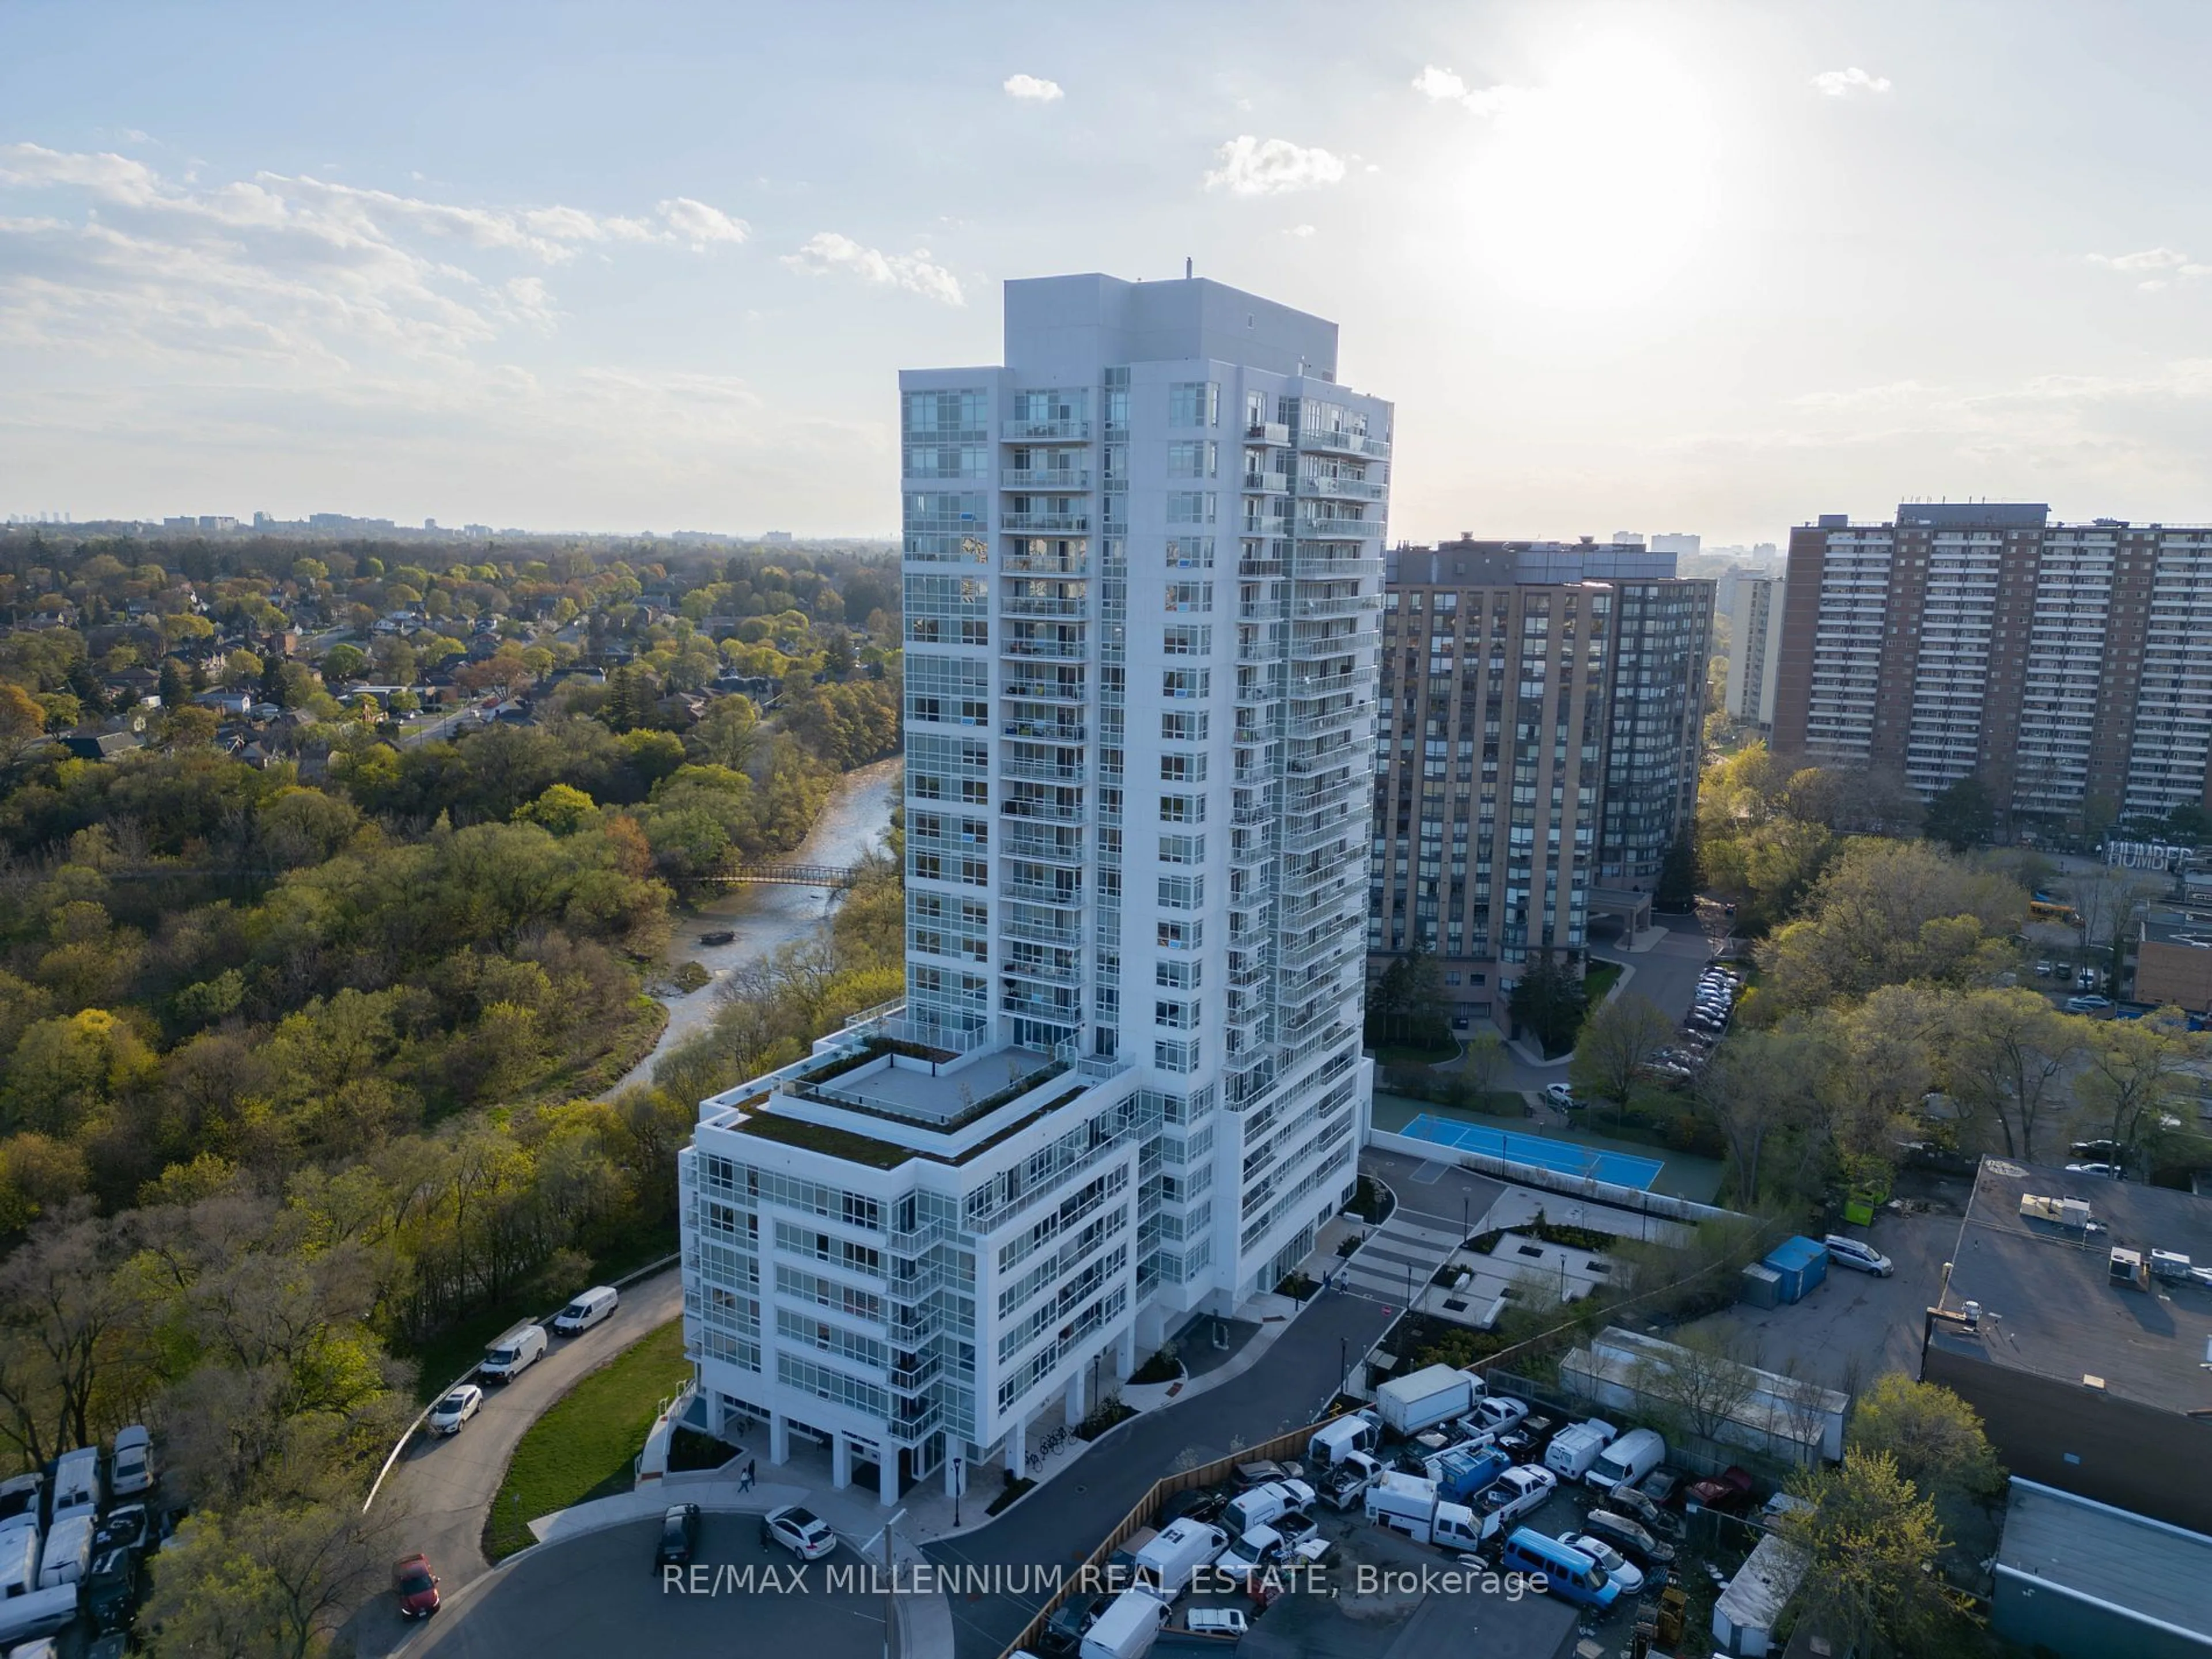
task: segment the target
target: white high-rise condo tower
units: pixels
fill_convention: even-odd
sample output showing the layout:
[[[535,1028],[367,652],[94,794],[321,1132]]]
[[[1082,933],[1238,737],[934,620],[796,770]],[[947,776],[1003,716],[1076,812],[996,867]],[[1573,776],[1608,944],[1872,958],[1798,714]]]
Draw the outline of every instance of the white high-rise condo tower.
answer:
[[[1336,384],[1336,325],[1206,280],[1135,283],[1084,275],[1006,284],[1004,366],[902,374],[908,997],[818,1043],[810,1059],[708,1100],[681,1164],[687,1337],[710,1425],[742,1414],[766,1424],[772,1463],[797,1431],[829,1441],[837,1481],[869,1462],[886,1503],[906,1480],[995,1461],[1022,1474],[1031,1426],[1081,1420],[1106,1386],[1196,1312],[1226,1314],[1295,1268],[1354,1185],[1371,1083],[1359,1037],[1390,405]]]

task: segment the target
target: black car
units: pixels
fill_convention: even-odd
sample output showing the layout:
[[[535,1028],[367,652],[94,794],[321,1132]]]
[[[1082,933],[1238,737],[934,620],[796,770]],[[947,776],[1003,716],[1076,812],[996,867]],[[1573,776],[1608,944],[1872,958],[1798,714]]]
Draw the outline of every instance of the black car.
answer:
[[[94,1542],[94,1553],[108,1548],[120,1548],[137,1553],[143,1550],[148,1540],[149,1528],[146,1507],[142,1504],[131,1504],[113,1510],[96,1528]]]
[[[1557,1423],[1547,1416],[1532,1413],[1496,1435],[1492,1442],[1494,1448],[1510,1456],[1515,1463],[1538,1463],[1558,1430]]]
[[[111,1547],[94,1557],[81,1588],[82,1606],[101,1632],[120,1631],[129,1625],[134,1610],[138,1569],[135,1555],[128,1548]]]
[[[1162,1528],[1176,1520],[1188,1517],[1209,1524],[1216,1522],[1228,1503],[1227,1496],[1218,1492],[1199,1488],[1176,1494],[1165,1504]]]
[[[672,1505],[665,1510],[655,1558],[656,1568],[689,1566],[696,1551],[701,1527],[701,1509],[696,1503]]]
[[[1587,1515],[1581,1530],[1612,1546],[1633,1562],[1648,1569],[1665,1570],[1671,1567],[1676,1553],[1673,1546],[1656,1540],[1644,1527],[1620,1514],[1597,1508]]]
[[[1072,1652],[1079,1648],[1082,1637],[1116,1597],[1111,1592],[1088,1596],[1073,1595],[1057,1609],[1048,1621],[1042,1638],[1048,1652]]]

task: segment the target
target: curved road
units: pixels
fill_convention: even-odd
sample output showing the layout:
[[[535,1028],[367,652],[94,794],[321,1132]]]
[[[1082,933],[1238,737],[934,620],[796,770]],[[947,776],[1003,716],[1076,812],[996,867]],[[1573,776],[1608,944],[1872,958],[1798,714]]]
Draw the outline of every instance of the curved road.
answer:
[[[485,1407],[457,1435],[442,1439],[418,1431],[377,1493],[372,1515],[392,1517],[395,1558],[419,1550],[428,1554],[448,1596],[490,1570],[480,1550],[483,1526],[517,1443],[532,1424],[582,1376],[681,1313],[680,1273],[674,1267],[622,1291],[622,1302],[612,1318],[575,1339],[552,1338],[546,1354],[509,1384],[488,1387]],[[387,1654],[416,1628],[398,1619],[390,1594],[379,1594],[362,1610],[356,1629],[361,1653]]]

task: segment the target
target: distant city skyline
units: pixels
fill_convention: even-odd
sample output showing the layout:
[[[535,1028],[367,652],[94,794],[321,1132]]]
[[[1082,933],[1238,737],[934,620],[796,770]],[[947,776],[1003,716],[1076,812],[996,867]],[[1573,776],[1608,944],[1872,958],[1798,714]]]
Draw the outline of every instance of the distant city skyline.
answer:
[[[1212,276],[1321,315],[1369,315],[1345,381],[1391,386],[1398,407],[1392,539],[1562,537],[1594,524],[1695,531],[1708,546],[1782,541],[1810,506],[1876,520],[1912,493],[1945,489],[2176,523],[2212,519],[2198,459],[2212,434],[2211,257],[2194,235],[2207,116],[2192,76],[2212,42],[2212,15],[2191,6],[1966,8],[1775,8],[1739,0],[1395,6],[1386,27],[1341,35],[1340,12],[1294,4],[1262,32],[1236,14],[1138,3],[1109,40],[1084,17],[668,4],[639,10],[487,3],[455,16],[407,8],[270,15],[226,0],[185,9],[140,3],[11,9],[0,144],[0,513],[133,518],[262,510],[595,532],[772,523],[804,535],[890,536],[896,526],[895,370],[902,362],[997,362],[1000,282],[1050,270]]]

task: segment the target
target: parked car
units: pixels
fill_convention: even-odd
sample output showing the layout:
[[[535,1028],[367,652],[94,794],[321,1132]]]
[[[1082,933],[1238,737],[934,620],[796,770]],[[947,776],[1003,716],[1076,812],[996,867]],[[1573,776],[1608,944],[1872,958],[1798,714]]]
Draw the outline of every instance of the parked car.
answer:
[[[1607,1510],[1593,1510],[1583,1518],[1583,1531],[1606,1542],[1647,1570],[1663,1571],[1672,1566],[1676,1553],[1672,1545],[1658,1540],[1635,1522]]]
[[[804,1561],[813,1561],[830,1554],[836,1547],[836,1535],[827,1523],[800,1505],[781,1507],[764,1515],[762,1523],[762,1542],[778,1544],[788,1549]]]
[[[1248,1632],[1249,1626],[1248,1616],[1243,1610],[1233,1608],[1193,1608],[1185,1614],[1184,1628],[1192,1633],[1241,1638]]]
[[[1547,1102],[1565,1109],[1572,1109],[1579,1104],[1575,1098],[1571,1086],[1565,1083],[1555,1082],[1547,1085],[1545,1091]]]
[[[1637,1485],[1637,1490],[1662,1509],[1677,1502],[1681,1494],[1681,1478],[1677,1472],[1663,1467],[1649,1474]]]
[[[696,1555],[701,1528],[701,1508],[696,1502],[671,1505],[664,1513],[662,1529],[658,1542],[655,1558],[656,1568],[689,1565]]]
[[[1488,1395],[1477,1403],[1474,1412],[1466,1419],[1478,1432],[1494,1434],[1510,1428],[1528,1415],[1529,1408],[1526,1402],[1510,1396]]]
[[[1170,1498],[1164,1507],[1162,1522],[1163,1527],[1186,1517],[1210,1523],[1217,1521],[1228,1501],[1228,1494],[1200,1488],[1177,1493]]]
[[[556,1335],[573,1337],[611,1316],[619,1304],[618,1292],[612,1286],[599,1286],[584,1291],[553,1318],[550,1328]]]
[[[484,1390],[475,1383],[464,1383],[455,1388],[440,1400],[428,1414],[426,1425],[434,1435],[448,1436],[458,1433],[465,1423],[479,1413],[484,1401]]]
[[[123,1548],[136,1553],[143,1550],[149,1535],[149,1517],[143,1504],[133,1504],[115,1508],[98,1524],[94,1535],[94,1554],[109,1548]]]
[[[1043,1638],[1048,1651],[1073,1651],[1079,1644],[1083,1635],[1115,1600],[1119,1591],[1109,1590],[1090,1595],[1073,1595],[1053,1613],[1047,1625]]]
[[[2078,988],[2085,991],[2094,989],[2098,983],[2099,976],[2095,970],[2085,968],[2077,974],[2076,981]]]
[[[1546,1448],[1559,1427],[1551,1417],[1530,1413],[1493,1436],[1492,1445],[1516,1462],[1540,1462]]]
[[[1481,1493],[1474,1506],[1484,1522],[1486,1536],[1493,1521],[1497,1530],[1503,1531],[1514,1522],[1541,1505],[1557,1487],[1558,1479],[1550,1470],[1540,1467],[1521,1466],[1506,1470],[1498,1481]]]
[[[401,1615],[411,1619],[426,1619],[439,1609],[441,1602],[438,1577],[434,1574],[426,1556],[419,1553],[399,1559],[394,1565],[392,1583]]]
[[[1270,1524],[1287,1547],[1294,1549],[1307,1540],[1317,1534],[1318,1524],[1310,1516],[1294,1511],[1279,1516]]]
[[[1637,1596],[1644,1588],[1644,1576],[1642,1570],[1602,1538],[1589,1533],[1570,1533],[1559,1541],[1590,1557],[1605,1571],[1609,1581],[1617,1585],[1624,1596]]]
[[[489,1346],[477,1369],[479,1376],[489,1381],[508,1382],[544,1355],[549,1340],[544,1326],[526,1322]]]
[[[1237,1465],[1234,1471],[1236,1483],[1240,1490],[1264,1485],[1302,1479],[1304,1467],[1297,1461],[1280,1462],[1261,1460]]]
[[[1601,1500],[1601,1506],[1637,1522],[1657,1537],[1672,1538],[1680,1537],[1685,1530],[1682,1518],[1662,1507],[1662,1504],[1633,1484],[1623,1483],[1612,1487]]]
[[[2069,1163],[2065,1167],[2066,1172],[2118,1180],[2124,1179],[2124,1173],[2120,1165],[2102,1162]]]
[[[2109,1139],[2098,1139],[2072,1142],[2069,1148],[2069,1156],[2076,1159],[2117,1163],[2125,1150],[2122,1144]]]
[[[2064,1005],[2065,1012],[2094,1014],[2112,1008],[2113,1005],[2111,1000],[2102,996],[2092,994],[2081,994],[2069,997]]]
[[[1721,1475],[1695,1480],[1687,1489],[1686,1498],[1703,1507],[1740,1514],[1750,1507],[1755,1486],[1752,1476],[1739,1466],[1729,1466]]]
[[[1893,1275],[1893,1261],[1863,1241],[1845,1235],[1826,1235],[1823,1242],[1836,1265],[1886,1278]]]
[[[97,1629],[103,1633],[124,1629],[130,1622],[135,1602],[138,1571],[137,1556],[126,1548],[112,1547],[95,1555],[80,1588],[85,1611],[91,1616]]]
[[[149,1433],[144,1426],[133,1425],[117,1431],[110,1467],[110,1487],[113,1497],[121,1498],[145,1492],[155,1486],[157,1475]]]
[[[2034,968],[2036,976],[2048,978],[2054,973],[2054,963],[2048,958],[2038,960]]]

